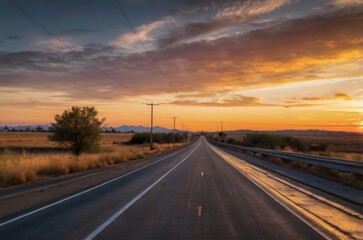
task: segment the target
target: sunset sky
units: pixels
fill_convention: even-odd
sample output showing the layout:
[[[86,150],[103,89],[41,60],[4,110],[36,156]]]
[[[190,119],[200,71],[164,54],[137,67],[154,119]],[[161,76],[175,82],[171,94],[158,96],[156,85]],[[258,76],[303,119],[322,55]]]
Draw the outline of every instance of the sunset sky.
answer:
[[[143,103],[153,102],[161,104],[155,108],[155,125],[172,128],[173,122],[172,116],[178,116],[177,127],[181,128],[181,122],[189,130],[217,131],[217,122],[223,122],[224,130],[241,129],[265,130],[284,129],[321,129],[325,130],[363,132],[363,0],[179,0],[118,0],[87,0],[48,1],[43,0],[3,0],[0,5],[0,125],[50,124],[55,116],[73,105],[96,107],[109,126],[132,125],[150,126],[150,108]],[[122,10],[136,31],[133,31]]]

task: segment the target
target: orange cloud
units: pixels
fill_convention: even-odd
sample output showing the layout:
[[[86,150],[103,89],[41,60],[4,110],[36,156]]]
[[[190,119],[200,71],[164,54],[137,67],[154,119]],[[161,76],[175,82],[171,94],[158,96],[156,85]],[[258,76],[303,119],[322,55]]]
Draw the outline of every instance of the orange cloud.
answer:
[[[352,96],[349,95],[345,93],[336,93],[335,95],[335,99],[344,100],[348,101],[353,100]]]
[[[266,103],[262,102],[260,98],[256,97],[252,97],[244,96],[237,94],[231,94],[233,95],[228,95],[220,99],[217,99],[213,101],[193,100],[189,99],[164,102],[163,104],[179,105],[184,106],[208,107],[283,107],[287,108],[306,107],[316,107],[322,104],[310,104],[304,103],[288,102],[288,101],[283,104],[278,104]]]
[[[230,96],[219,101],[208,101],[186,100],[180,100],[169,102],[166,103],[169,104],[180,105],[187,106],[195,106],[216,107],[252,107],[273,106],[278,106],[273,104],[262,103],[259,98],[253,97],[249,97],[235,94],[231,96]]]
[[[353,97],[348,94],[344,93],[337,93],[332,97],[306,97],[302,98],[302,100],[307,101],[319,101],[336,100],[341,100],[348,101],[353,100]]]
[[[115,39],[114,44],[84,46],[84,48],[65,52],[55,45],[48,51],[30,51],[8,52],[0,51],[1,108],[6,114],[0,118],[0,122],[10,119],[10,113],[14,116],[24,116],[23,109],[33,109],[33,120],[43,107],[51,118],[60,109],[76,103],[94,104],[105,109],[107,119],[133,123],[148,124],[149,112],[145,105],[144,113],[140,109],[140,98],[144,98],[166,102],[156,110],[156,118],[163,117],[169,122],[171,112],[183,113],[188,119],[204,117],[211,121],[220,118],[238,121],[234,127],[245,126],[240,123],[247,116],[251,118],[249,127],[257,126],[257,122],[264,126],[292,126],[313,125],[322,126],[330,124],[338,129],[353,129],[362,118],[352,121],[345,117],[336,116],[336,111],[359,111],[358,93],[351,87],[340,86],[329,91],[321,91],[319,96],[309,95],[317,90],[314,86],[299,93],[300,98],[294,99],[282,89],[280,95],[276,96],[243,92],[254,88],[286,85],[324,80],[334,82],[338,79],[362,79],[363,39],[362,25],[363,19],[363,7],[355,5],[340,12],[334,11],[290,20],[282,19],[247,32],[239,33],[227,32],[222,36],[200,39],[205,32],[192,31],[192,35],[177,39],[170,45],[155,49],[150,48],[150,53],[163,73],[158,70],[144,52],[125,53],[120,50],[120,46],[132,46],[138,43],[134,35],[126,34]],[[168,27],[163,23],[157,21],[137,28],[139,36],[147,44],[162,41],[156,36]],[[271,1],[271,9],[253,5],[254,1],[243,1],[253,6],[244,12],[242,3],[240,6],[245,14],[250,10],[257,11],[257,15],[269,12],[289,2],[287,1],[275,1],[276,5]],[[226,12],[221,18],[234,18],[239,14],[241,9],[237,8]],[[321,25],[333,18],[332,22],[319,31]],[[23,96],[24,89],[34,93],[30,96]],[[213,26],[208,30],[219,31],[220,26]],[[15,90],[13,94],[5,93],[3,89]],[[48,97],[38,98],[40,92],[46,93]],[[302,115],[302,119],[295,119],[297,114]],[[182,44],[176,44],[185,40],[189,41]],[[55,100],[50,105],[49,98]],[[237,112],[233,107],[241,107]],[[339,91],[335,94],[328,95],[334,91]],[[107,73],[97,70],[95,66]],[[248,25],[248,29],[256,26]],[[59,96],[53,97],[56,92]]]
[[[0,80],[3,86],[10,87],[24,87],[38,89],[46,87],[50,91],[65,89],[71,99],[93,98],[88,93],[98,94],[117,99],[143,95],[154,95],[179,92],[184,94],[241,88],[252,86],[271,86],[286,83],[338,78],[361,77],[363,72],[361,68],[363,34],[361,30],[363,19],[363,7],[357,7],[353,9],[346,9],[334,19],[334,28],[330,25],[314,37],[310,39],[310,34],[321,24],[334,16],[336,12],[285,21],[271,27],[255,30],[242,34],[233,34],[212,40],[203,40],[161,49],[155,49],[149,52],[161,68],[166,77],[164,78],[147,57],[144,53],[124,54],[118,54],[119,48],[110,46],[100,47],[88,47],[83,50],[66,53],[62,52],[45,52],[29,51],[10,53],[0,53]],[[164,25],[160,23],[142,28],[146,37],[156,37],[150,35],[150,31]],[[72,84],[81,86],[86,89],[92,89],[80,93]],[[95,64],[114,79],[111,79],[101,72],[94,68]],[[125,44],[132,44],[136,38],[124,38]],[[171,89],[170,84],[176,87]],[[85,60],[80,63],[80,58]]]

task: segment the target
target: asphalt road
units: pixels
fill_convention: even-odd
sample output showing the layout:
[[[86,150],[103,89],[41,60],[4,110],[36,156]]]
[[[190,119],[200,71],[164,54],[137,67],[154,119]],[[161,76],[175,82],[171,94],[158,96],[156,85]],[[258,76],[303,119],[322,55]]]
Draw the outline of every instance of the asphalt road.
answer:
[[[172,156],[115,179],[69,195],[11,215],[0,218],[0,239],[169,239],[303,239],[322,239],[322,236],[295,216],[228,164],[209,148],[204,138],[201,138],[192,145]]]

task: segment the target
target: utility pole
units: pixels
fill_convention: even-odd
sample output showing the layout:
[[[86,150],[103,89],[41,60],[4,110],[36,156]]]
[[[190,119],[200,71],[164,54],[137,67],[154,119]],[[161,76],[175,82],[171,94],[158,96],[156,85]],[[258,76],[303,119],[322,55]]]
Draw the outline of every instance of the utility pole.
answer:
[[[186,141],[187,137],[187,135],[184,129],[186,129],[184,127],[184,123],[180,123],[181,127],[182,125],[183,132],[182,130],[183,136],[182,134],[183,141]]]
[[[174,119],[174,123],[173,132],[174,133],[173,136],[173,143],[175,143],[176,129],[175,124],[176,126],[176,118],[179,118],[177,117],[170,117]]]
[[[223,122],[221,122],[221,132],[223,132]]]
[[[146,103],[146,105],[151,106],[151,130],[150,145],[150,150],[154,150],[153,143],[153,107],[155,106],[159,106],[159,104],[149,103],[151,104]]]

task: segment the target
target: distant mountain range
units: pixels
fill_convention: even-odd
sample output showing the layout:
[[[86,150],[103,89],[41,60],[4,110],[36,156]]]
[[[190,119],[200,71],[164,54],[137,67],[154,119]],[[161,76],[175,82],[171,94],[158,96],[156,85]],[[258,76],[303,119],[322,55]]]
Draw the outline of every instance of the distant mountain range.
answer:
[[[49,130],[50,125],[27,125],[23,126],[0,126],[0,130],[4,130],[6,128],[10,131],[14,129],[14,130],[19,131],[36,131],[42,129],[45,131]],[[115,127],[105,127],[104,126],[103,131],[112,131],[112,129],[116,130],[118,132],[132,132],[130,131],[137,132],[146,132],[150,131],[150,127],[139,126],[135,126],[121,125],[123,126]],[[165,133],[172,132],[173,130],[165,128],[158,126],[153,127],[154,132],[158,132]]]
[[[285,130],[265,131],[261,131],[245,130],[241,130],[225,131],[225,133],[229,133],[242,134],[258,132],[259,133],[264,133],[279,134],[283,135],[304,136],[338,136],[336,137],[343,136],[351,135],[354,136],[363,135],[363,133],[352,132],[336,131],[316,130],[294,130],[290,129],[292,130]]]
[[[123,126],[115,127],[104,127],[103,130],[106,131],[106,130],[110,131],[113,129],[119,132],[132,132],[130,131],[137,132],[149,132],[151,127],[137,126],[121,125]],[[173,130],[165,128],[159,126],[155,126],[153,129],[154,132],[166,133],[173,132]]]
[[[261,131],[245,130],[239,130],[225,131],[225,133],[238,134],[243,134],[257,132],[262,132],[267,133],[288,135],[301,136],[342,136],[353,135],[351,136],[363,135],[363,133],[359,133],[339,131],[312,130],[292,130]],[[102,131],[112,131],[112,128],[118,132],[149,132],[151,128],[142,126],[135,126],[123,125],[118,127],[104,127]],[[45,131],[49,130],[50,125],[20,125],[18,126],[7,126],[7,129],[10,131],[13,129],[17,131],[35,131],[42,129]],[[158,126],[154,126],[154,132],[158,132],[165,133],[172,132],[173,130]],[[0,126],[0,131],[3,130],[6,126]]]
[[[6,128],[11,131],[13,129],[17,131],[34,131],[38,128],[42,128],[45,132],[46,131],[49,129],[49,125],[20,125],[18,126],[0,126],[0,130],[4,130]]]

